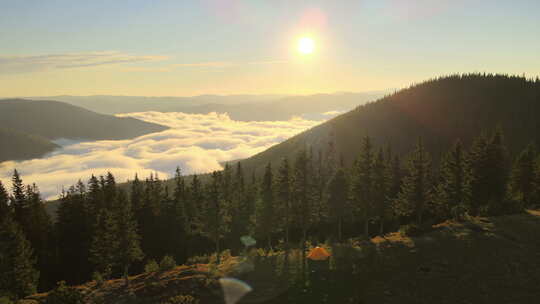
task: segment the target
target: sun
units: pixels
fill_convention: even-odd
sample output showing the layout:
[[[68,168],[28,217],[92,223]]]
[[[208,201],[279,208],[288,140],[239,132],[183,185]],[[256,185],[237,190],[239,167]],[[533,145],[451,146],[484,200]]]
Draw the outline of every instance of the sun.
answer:
[[[314,41],[312,38],[308,37],[303,37],[298,40],[298,51],[302,54],[309,54],[313,53],[314,49]]]

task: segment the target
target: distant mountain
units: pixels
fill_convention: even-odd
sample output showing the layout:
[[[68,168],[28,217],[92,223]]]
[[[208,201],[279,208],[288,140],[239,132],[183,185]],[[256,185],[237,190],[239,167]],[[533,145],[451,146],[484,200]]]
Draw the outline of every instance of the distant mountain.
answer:
[[[16,99],[0,100],[0,137],[2,144],[0,161],[28,159],[41,156],[57,147],[51,140],[62,138],[94,140],[115,140],[131,138],[167,129],[167,127],[151,123],[144,122],[133,118],[122,118],[97,113],[61,102],[53,101],[39,101]]]
[[[59,146],[42,137],[28,134],[9,129],[0,128],[0,141],[2,143],[2,149],[0,149],[0,162],[8,160],[22,160],[40,157],[41,156],[59,147]]]
[[[503,75],[489,75],[472,74],[445,77],[427,81],[402,90],[373,102],[360,106],[353,110],[330,120],[250,158],[242,161],[245,168],[262,172],[265,164],[270,161],[277,164],[282,157],[291,157],[298,151],[305,147],[312,147],[316,153],[318,150],[327,151],[331,145],[337,155],[341,155],[348,164],[359,154],[361,138],[368,135],[373,139],[375,145],[382,146],[390,144],[395,153],[404,154],[411,150],[418,137],[422,137],[425,146],[432,154],[435,161],[458,137],[467,145],[483,131],[492,131],[499,126],[504,130],[506,144],[511,152],[515,152],[533,140],[540,144],[540,80],[531,81],[521,77],[511,77]]]
[[[348,111],[361,104],[380,98],[390,91],[373,91],[375,92],[322,94],[301,96],[265,95],[234,95],[228,96],[206,95],[191,97],[139,97],[117,96],[69,96],[41,97],[36,99],[55,99],[94,111],[106,114],[147,111],[174,112],[181,112],[195,114],[206,114],[211,112],[228,113],[232,119],[244,121],[281,120],[286,120],[294,116],[306,116],[311,118],[322,113],[332,111]]]

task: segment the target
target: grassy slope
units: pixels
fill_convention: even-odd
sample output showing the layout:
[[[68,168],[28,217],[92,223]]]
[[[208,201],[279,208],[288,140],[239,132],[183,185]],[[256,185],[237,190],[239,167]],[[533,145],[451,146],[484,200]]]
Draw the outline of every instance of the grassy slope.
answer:
[[[341,302],[353,300],[357,303],[531,303],[540,298],[540,211],[529,210],[526,214],[486,218],[475,218],[462,223],[448,222],[436,225],[434,231],[412,239],[396,232],[349,249],[364,252],[344,268],[355,269],[356,274],[346,278],[336,271],[331,271],[327,282],[302,298],[290,296],[296,292],[292,287],[264,303],[323,303],[324,294],[331,294]],[[123,290],[121,280],[107,281],[103,288],[96,288],[94,282],[79,287],[91,298],[101,298],[106,303],[159,303],[177,294],[192,294],[203,303],[221,303],[219,289],[199,268],[192,266],[181,266],[169,272],[139,275],[131,277],[132,283],[129,290]],[[249,281],[250,277],[266,278],[266,273],[258,274],[254,274],[246,277],[255,290],[240,303],[253,303],[269,292],[258,281]],[[32,299],[43,299],[44,295],[35,295]],[[333,257],[340,256],[335,249]]]

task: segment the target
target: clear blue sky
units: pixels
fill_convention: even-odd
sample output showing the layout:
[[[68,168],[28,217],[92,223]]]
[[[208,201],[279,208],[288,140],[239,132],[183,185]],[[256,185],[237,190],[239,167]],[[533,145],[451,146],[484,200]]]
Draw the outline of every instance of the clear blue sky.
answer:
[[[265,93],[303,94],[342,91],[361,91],[400,87],[428,78],[450,73],[484,71],[536,76],[540,74],[540,0],[497,1],[479,0],[386,0],[326,1],[168,0],[105,0],[32,0],[16,1],[0,0],[0,96],[24,96],[68,94],[77,95],[107,94],[120,95],[175,95]],[[301,56],[296,50],[296,41],[305,35],[315,41],[315,53]]]

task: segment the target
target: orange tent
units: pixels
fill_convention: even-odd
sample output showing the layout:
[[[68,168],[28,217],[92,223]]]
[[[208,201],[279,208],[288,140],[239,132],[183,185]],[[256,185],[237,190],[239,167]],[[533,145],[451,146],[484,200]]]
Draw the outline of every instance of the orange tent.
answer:
[[[315,261],[320,261],[327,260],[330,255],[326,249],[321,247],[319,247],[317,246],[310,251],[307,257],[308,258]]]

